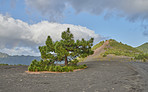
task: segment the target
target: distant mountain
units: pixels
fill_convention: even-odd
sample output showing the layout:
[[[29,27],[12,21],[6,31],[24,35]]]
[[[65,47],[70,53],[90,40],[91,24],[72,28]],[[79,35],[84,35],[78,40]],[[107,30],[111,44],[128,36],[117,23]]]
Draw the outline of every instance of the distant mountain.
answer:
[[[40,60],[41,59],[40,56],[27,56],[21,55],[23,56],[10,56],[2,58],[0,58],[0,63],[3,64],[17,65],[18,64],[27,65],[31,65],[29,64],[33,61],[31,60],[37,59],[35,60]]]
[[[4,58],[10,56],[8,54],[0,52],[0,58]]]
[[[28,65],[33,61],[31,60],[37,59],[35,60],[39,60],[42,58],[39,56],[28,56],[30,55],[26,56],[23,55],[19,56],[17,55],[11,56],[5,53],[0,52],[0,64],[6,64],[15,65],[19,64]]]
[[[97,47],[96,45],[92,48],[95,48],[94,50],[96,54],[98,53],[102,55],[104,57],[110,54],[114,54],[114,55],[118,56],[122,55],[120,56],[125,56],[134,57],[139,54],[143,53],[143,52],[135,48],[133,48],[133,47],[126,44],[121,43],[123,42],[118,42],[115,40],[112,39],[108,40],[104,42],[103,41],[97,44],[98,45],[98,48],[95,47]]]
[[[148,42],[146,43],[145,43],[138,47],[136,48],[138,49],[144,52],[144,53],[148,53]]]

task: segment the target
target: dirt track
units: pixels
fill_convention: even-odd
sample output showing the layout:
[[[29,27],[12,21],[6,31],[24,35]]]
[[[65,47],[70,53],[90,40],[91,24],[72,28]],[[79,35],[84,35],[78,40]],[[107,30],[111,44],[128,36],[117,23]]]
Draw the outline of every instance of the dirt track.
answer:
[[[122,62],[112,61],[91,61],[89,62],[83,62],[88,65],[88,69],[83,70],[75,72],[68,73],[54,74],[28,74],[24,72],[28,69],[27,68],[26,66],[0,66],[0,92],[146,92],[147,88],[145,80],[146,79],[142,74],[140,69],[134,67],[140,67],[135,63]],[[147,63],[143,65],[145,65],[146,68],[148,65],[148,63]]]

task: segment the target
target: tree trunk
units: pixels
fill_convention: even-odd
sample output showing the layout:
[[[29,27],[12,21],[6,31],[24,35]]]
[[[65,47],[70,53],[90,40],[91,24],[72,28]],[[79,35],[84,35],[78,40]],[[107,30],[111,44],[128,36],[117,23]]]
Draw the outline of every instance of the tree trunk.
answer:
[[[65,56],[65,65],[68,65],[67,56]]]

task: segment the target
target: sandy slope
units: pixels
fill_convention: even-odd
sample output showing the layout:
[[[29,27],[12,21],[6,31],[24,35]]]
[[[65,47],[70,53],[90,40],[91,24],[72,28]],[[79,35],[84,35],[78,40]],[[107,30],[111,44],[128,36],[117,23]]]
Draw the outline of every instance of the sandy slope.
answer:
[[[94,54],[87,57],[88,58],[84,61],[92,61],[93,58],[93,60],[97,57],[98,59],[98,55],[99,57],[101,53],[105,52],[104,48],[109,44],[109,40],[108,40],[104,42],[104,44],[95,50],[94,49]]]
[[[109,44],[109,40],[108,40],[104,42],[104,44],[95,50],[93,55],[92,56],[100,55],[101,53],[105,52],[104,48]]]
[[[105,52],[104,48],[109,44],[109,40],[105,41],[103,45],[95,50],[93,56],[98,55],[99,55],[104,52]]]

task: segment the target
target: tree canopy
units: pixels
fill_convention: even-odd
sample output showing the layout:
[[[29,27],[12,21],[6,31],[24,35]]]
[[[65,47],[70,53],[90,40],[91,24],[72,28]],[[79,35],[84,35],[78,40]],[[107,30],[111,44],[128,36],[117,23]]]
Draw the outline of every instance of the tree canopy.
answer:
[[[88,56],[89,55],[93,54],[93,50],[92,52],[91,47],[93,46],[93,42],[94,38],[92,38],[87,41],[83,38],[80,40],[76,40],[75,42],[73,34],[70,32],[70,28],[67,28],[67,30],[63,32],[62,33],[61,38],[63,38],[59,41],[54,42],[50,36],[47,37],[46,44],[45,46],[39,46],[39,49],[41,53],[41,58],[44,60],[48,60],[51,62],[49,63],[54,63],[56,60],[56,62],[60,61],[59,62],[64,60],[65,61],[65,65],[68,65],[68,62],[75,61],[72,63],[76,63],[75,64],[79,61],[75,58],[78,57],[83,57],[83,58]]]

